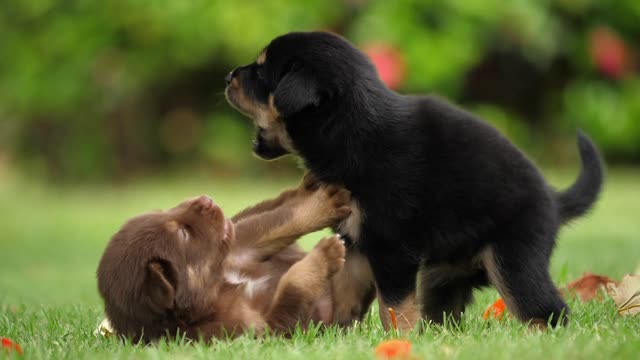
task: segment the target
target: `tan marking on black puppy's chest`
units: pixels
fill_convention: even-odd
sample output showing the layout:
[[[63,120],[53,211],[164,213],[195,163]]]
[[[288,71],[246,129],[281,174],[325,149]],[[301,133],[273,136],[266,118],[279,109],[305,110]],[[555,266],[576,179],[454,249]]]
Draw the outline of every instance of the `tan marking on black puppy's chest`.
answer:
[[[351,211],[352,211],[351,215],[340,223],[337,227],[337,233],[348,236],[354,243],[358,242],[360,238],[362,225],[364,220],[365,215],[357,200],[352,199],[350,205]]]

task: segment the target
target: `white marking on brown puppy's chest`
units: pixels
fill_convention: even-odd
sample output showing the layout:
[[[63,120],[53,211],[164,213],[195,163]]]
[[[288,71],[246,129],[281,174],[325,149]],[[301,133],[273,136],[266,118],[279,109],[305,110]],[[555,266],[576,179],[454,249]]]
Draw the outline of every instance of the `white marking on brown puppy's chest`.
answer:
[[[236,271],[225,272],[225,279],[228,283],[236,285],[244,285],[244,293],[246,297],[252,298],[267,287],[268,283],[272,276],[268,274],[257,278],[253,278],[248,276],[243,275]]]
[[[365,215],[360,206],[357,200],[352,199],[350,205],[352,211],[350,216],[339,224],[337,229],[339,234],[343,234],[349,236],[354,242],[358,241],[360,236],[362,224],[364,220]]]
[[[244,286],[244,292],[245,296],[252,298],[269,286],[267,285],[271,279],[271,275],[269,274],[255,278],[247,274],[242,270],[251,265],[255,261],[254,254],[250,251],[244,251],[240,252],[233,252],[226,261],[224,276],[225,281],[230,284]]]

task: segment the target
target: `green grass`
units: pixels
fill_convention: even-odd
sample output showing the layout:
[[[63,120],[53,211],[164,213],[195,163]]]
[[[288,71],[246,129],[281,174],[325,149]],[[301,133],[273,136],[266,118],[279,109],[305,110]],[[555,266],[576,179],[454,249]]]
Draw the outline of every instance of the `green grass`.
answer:
[[[231,341],[219,341],[211,345],[178,341],[150,346],[124,344],[115,339],[94,336],[93,331],[102,318],[102,306],[96,291],[95,274],[98,260],[108,239],[128,217],[147,210],[168,207],[187,197],[204,193],[210,194],[229,214],[259,200],[276,194],[284,187],[295,184],[296,180],[280,181],[188,178],[177,180],[166,179],[115,186],[50,187],[22,179],[0,178],[0,334],[21,343],[27,358],[157,358],[284,359],[292,358],[319,359],[372,359],[374,345],[392,336],[382,331],[377,315],[371,315],[360,327],[344,332],[332,328],[321,334],[313,331],[297,334],[290,340],[271,338],[257,340],[246,337]],[[499,359],[584,358],[637,358],[640,353],[640,317],[621,317],[616,314],[614,304],[609,300],[602,303],[579,303],[571,300],[572,320],[568,327],[544,332],[531,331],[515,320],[486,322],[482,320],[483,309],[498,297],[494,289],[476,293],[476,303],[467,310],[460,327],[433,327],[411,336],[416,354],[421,358]],[[640,171],[610,171],[605,192],[595,211],[587,218],[562,231],[552,263],[552,275],[559,285],[588,271],[607,274],[615,278],[634,271],[640,262]],[[549,177],[552,183],[561,187],[570,183],[573,175],[552,173]],[[320,237],[316,234],[303,239],[305,246],[309,246]]]

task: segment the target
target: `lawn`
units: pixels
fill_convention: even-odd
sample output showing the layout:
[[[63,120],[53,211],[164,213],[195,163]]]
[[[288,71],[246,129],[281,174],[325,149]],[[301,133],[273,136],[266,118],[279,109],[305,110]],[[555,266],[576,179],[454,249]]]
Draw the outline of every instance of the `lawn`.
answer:
[[[209,194],[230,214],[256,201],[276,194],[284,187],[295,184],[297,180],[211,179],[205,176],[139,181],[126,184],[61,187],[52,187],[26,179],[0,175],[0,336],[9,337],[22,345],[26,358],[218,358],[223,359],[258,358],[262,360],[295,358],[316,359],[367,359],[373,357],[373,346],[391,336],[382,330],[377,315],[370,315],[360,326],[348,331],[331,329],[321,334],[314,332],[296,334],[292,339],[270,338],[259,340],[244,338],[207,344],[176,341],[149,346],[126,344],[115,339],[95,336],[93,331],[102,318],[102,306],[96,291],[95,272],[100,255],[108,239],[128,217],[146,210],[168,207],[187,197],[204,193]],[[543,332],[531,331],[514,320],[486,322],[482,320],[483,309],[498,297],[494,289],[476,293],[476,303],[469,308],[459,326],[432,327],[410,337],[419,358],[499,359],[586,358],[592,359],[633,358],[640,356],[640,317],[619,317],[611,300],[600,303],[581,303],[571,300],[572,320],[567,327]],[[606,274],[615,278],[634,271],[640,262],[640,170],[610,170],[603,198],[588,218],[577,222],[562,231],[552,262],[552,275],[559,286],[587,271]],[[547,172],[552,183],[561,187],[570,183],[574,173]],[[305,246],[309,246],[320,236],[316,234],[303,239]]]

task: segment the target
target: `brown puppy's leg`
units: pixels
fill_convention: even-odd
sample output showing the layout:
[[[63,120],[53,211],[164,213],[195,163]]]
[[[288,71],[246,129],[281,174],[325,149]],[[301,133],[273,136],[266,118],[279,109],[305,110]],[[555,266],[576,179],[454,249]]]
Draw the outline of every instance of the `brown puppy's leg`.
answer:
[[[286,333],[293,329],[298,322],[305,326],[313,314],[315,301],[324,293],[332,276],[342,268],[344,264],[345,248],[343,242],[336,236],[328,238],[322,239],[308,255],[289,269],[279,281],[273,303],[266,317],[267,323],[272,330]]]
[[[270,211],[283,205],[289,199],[296,196],[298,192],[297,188],[289,189],[283,192],[277,197],[273,199],[269,199],[261,202],[253,206],[247,208],[241,211],[232,217],[232,222],[236,223],[247,218],[252,216],[261,214]]]
[[[349,207],[350,193],[346,189],[331,185],[313,188],[304,183],[296,190],[296,194],[285,199],[281,205],[269,211],[240,220],[236,225],[236,246],[254,249],[263,256],[268,257],[280,251],[294,242],[298,237],[311,232],[316,231],[331,225],[337,221],[347,217],[351,211]]]
[[[255,205],[244,209],[232,217],[232,221],[236,223],[251,216],[258,215],[275,209],[284,205],[284,203],[300,194],[301,190],[313,191],[319,189],[319,183],[311,173],[307,172],[303,178],[301,185],[295,188],[286,190],[284,191],[274,199],[265,200]]]
[[[371,268],[367,259],[363,254],[354,249],[347,249],[345,267],[335,275],[332,280],[332,293],[337,295],[338,301],[334,301],[333,316],[334,322],[344,326],[348,326],[355,320],[362,320],[375,296],[375,285]]]

